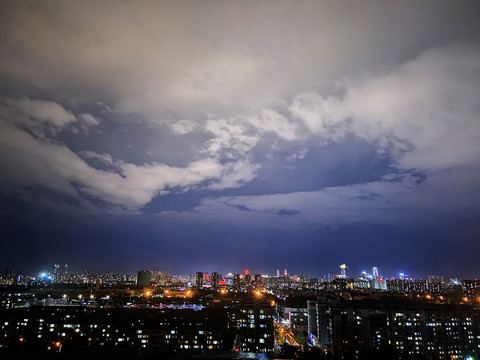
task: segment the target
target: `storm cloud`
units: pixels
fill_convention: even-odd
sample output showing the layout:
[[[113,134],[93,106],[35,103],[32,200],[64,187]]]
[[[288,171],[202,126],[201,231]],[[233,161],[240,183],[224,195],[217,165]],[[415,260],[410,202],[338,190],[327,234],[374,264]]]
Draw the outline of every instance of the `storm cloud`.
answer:
[[[229,228],[236,233],[256,231],[268,239],[279,231],[287,237],[302,231],[298,242],[307,244],[317,231],[334,233],[348,227],[385,227],[413,233],[414,242],[447,226],[470,238],[480,230],[469,225],[480,215],[480,63],[480,6],[475,2],[452,3],[439,1],[403,2],[365,1],[357,2],[215,1],[135,2],[5,1],[0,10],[0,175],[3,216],[27,227],[43,227],[31,218],[69,216],[65,223],[108,224],[124,221],[134,227],[145,224],[145,235],[153,246],[167,246],[175,237],[195,247],[196,241],[180,236],[175,227],[185,227],[214,237],[211,228]],[[26,235],[10,228],[6,219],[2,223],[10,237],[25,239]],[[29,219],[17,209],[26,204],[33,213]],[[223,250],[233,249],[237,240],[231,239]]]

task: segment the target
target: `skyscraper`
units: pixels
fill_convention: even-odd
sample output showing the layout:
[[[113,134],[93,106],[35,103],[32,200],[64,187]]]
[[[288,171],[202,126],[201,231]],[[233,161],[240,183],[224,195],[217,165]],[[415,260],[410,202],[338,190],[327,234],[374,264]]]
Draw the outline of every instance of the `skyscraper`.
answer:
[[[211,285],[213,289],[216,289],[220,280],[220,276],[218,272],[212,272],[211,279]]]
[[[237,291],[241,289],[241,279],[240,274],[234,274],[233,277],[233,286],[234,290],[238,290]]]
[[[204,279],[203,272],[197,272],[196,275],[195,280],[195,284],[197,288],[202,288],[203,286],[203,281]]]
[[[378,268],[374,266],[372,269],[372,275],[374,278],[378,278],[379,277],[379,273]]]

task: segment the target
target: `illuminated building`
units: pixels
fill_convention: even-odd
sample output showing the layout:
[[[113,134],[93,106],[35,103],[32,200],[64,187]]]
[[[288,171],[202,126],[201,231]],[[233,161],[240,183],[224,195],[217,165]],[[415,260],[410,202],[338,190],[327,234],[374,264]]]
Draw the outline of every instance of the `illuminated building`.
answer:
[[[378,278],[379,276],[379,272],[377,267],[373,267],[372,270],[372,274],[373,278]]]
[[[443,275],[427,275],[427,280],[428,282],[437,283],[443,283],[445,282],[444,277]]]
[[[264,287],[263,278],[261,274],[255,274],[254,279],[255,284],[255,288],[259,289],[263,287]]]
[[[476,279],[474,280],[463,280],[461,283],[464,296],[465,296],[471,299],[476,298],[474,299],[480,298],[480,280]]]
[[[83,308],[71,307],[38,307],[30,309],[15,309],[8,312],[0,313],[0,345],[7,346],[17,343],[20,337],[26,344],[35,343],[39,350],[47,350],[48,346],[58,343],[70,346],[70,352],[82,348],[97,349],[116,348],[114,349],[143,348],[174,351],[186,349],[212,350],[229,349],[233,348],[233,339],[228,333],[228,312],[223,309],[205,309],[196,311],[192,309],[164,309],[160,311],[156,311],[141,309],[120,309]]]
[[[204,272],[206,273],[203,273],[203,280],[204,284],[206,283],[210,283],[211,279],[211,278],[208,272]]]
[[[233,289],[238,291],[239,290],[241,289],[241,275],[239,274],[234,274],[233,277]]]
[[[252,277],[249,273],[245,274],[243,279],[245,288],[250,289],[253,287]]]
[[[59,272],[60,270],[60,266],[59,264],[55,264],[54,267],[54,282],[59,282],[60,280],[60,276]]]
[[[468,305],[459,306],[455,305],[429,303],[406,300],[402,302],[365,301],[348,301],[344,302],[325,299],[318,301],[308,301],[307,306],[309,318],[309,325],[308,329],[318,340],[321,346],[339,358],[376,358],[380,355],[385,359],[390,358],[388,354],[398,354],[394,358],[406,358],[437,359],[443,360],[477,358],[480,353],[480,310]]]
[[[379,278],[372,278],[374,279],[370,280],[371,286],[372,289],[379,290],[387,290],[387,284],[386,280]]]
[[[217,288],[220,281],[220,276],[218,272],[212,272],[211,279],[211,285],[213,289],[215,289]]]
[[[234,345],[241,351],[263,353],[271,353],[274,349],[273,326],[273,321],[274,309],[269,301],[259,300],[246,300],[242,302],[239,315],[237,320],[238,332],[239,335],[238,342]]]

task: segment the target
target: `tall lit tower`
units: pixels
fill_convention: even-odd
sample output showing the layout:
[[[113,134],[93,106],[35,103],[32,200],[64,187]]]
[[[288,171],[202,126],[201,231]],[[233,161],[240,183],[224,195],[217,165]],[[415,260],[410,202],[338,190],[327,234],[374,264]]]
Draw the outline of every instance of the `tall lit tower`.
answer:
[[[68,277],[68,263],[65,263],[64,266],[64,272],[63,277],[65,282],[67,281]]]
[[[372,270],[372,275],[374,278],[378,278],[379,276],[379,272],[377,267],[373,267]]]
[[[54,264],[54,281],[58,283],[60,279],[59,278],[60,265],[58,264]]]
[[[343,265],[340,265],[341,273],[341,278],[345,278],[347,277],[346,274],[346,269],[349,267],[345,264],[341,264]]]

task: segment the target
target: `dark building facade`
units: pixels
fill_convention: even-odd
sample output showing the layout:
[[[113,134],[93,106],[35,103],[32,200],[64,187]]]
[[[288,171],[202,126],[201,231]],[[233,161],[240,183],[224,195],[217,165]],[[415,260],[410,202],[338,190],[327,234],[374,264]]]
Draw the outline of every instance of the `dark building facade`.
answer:
[[[266,353],[271,353],[274,349],[273,324],[274,309],[269,301],[255,300],[245,300],[242,303],[237,316],[238,337],[235,345],[240,351]]]
[[[195,286],[198,288],[202,288],[204,283],[204,276],[203,272],[197,272],[195,278]]]
[[[476,358],[480,353],[480,311],[471,305],[459,305],[437,304],[421,302],[408,302],[350,301],[339,303],[324,301],[308,301],[309,321],[309,331],[317,338],[320,345],[336,356],[355,359],[364,359],[373,353],[390,354],[391,358],[417,357],[423,359],[463,359],[471,357]]]
[[[67,350],[73,350],[83,348],[154,348],[160,350],[176,350],[191,349],[209,350],[232,349],[235,336],[235,324],[231,323],[226,310],[216,309],[206,309],[199,311],[166,309],[162,310],[142,309],[114,309],[90,308],[78,307],[37,307],[22,309],[5,310],[0,313],[0,345],[6,348],[22,345],[34,346],[39,350],[53,349],[60,344]]]
[[[149,286],[152,278],[152,274],[150,271],[146,270],[142,270],[137,272],[137,285],[144,286]]]

